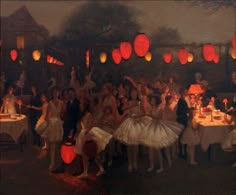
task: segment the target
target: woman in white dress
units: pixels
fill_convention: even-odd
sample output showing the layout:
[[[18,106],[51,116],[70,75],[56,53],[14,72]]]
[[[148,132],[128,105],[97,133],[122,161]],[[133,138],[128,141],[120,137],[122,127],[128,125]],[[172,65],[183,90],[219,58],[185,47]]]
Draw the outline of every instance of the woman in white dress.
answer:
[[[44,142],[44,146],[43,144],[42,149],[43,149],[47,150],[48,148],[47,143],[45,139],[47,135],[47,120],[48,104],[49,106],[48,100],[46,94],[43,94],[41,95],[42,107],[35,107],[34,105],[33,109],[37,109],[42,111],[41,115],[36,124],[35,129],[37,133],[41,136]]]
[[[154,95],[151,99],[152,110],[151,113],[152,120],[150,122],[149,126],[146,126],[143,130],[143,135],[142,144],[148,146],[149,148],[149,158],[150,166],[148,170],[148,172],[152,171],[154,169],[155,163],[154,161],[155,151],[157,151],[160,163],[160,167],[157,171],[158,174],[164,170],[163,165],[163,160],[160,149],[164,149],[167,156],[168,163],[171,168],[172,162],[170,156],[169,147],[171,146],[175,143],[178,138],[178,134],[182,131],[183,127],[177,123],[175,122],[162,120],[163,108],[159,97]]]
[[[138,94],[137,90],[133,88],[131,91],[130,95],[130,99],[128,101],[126,105],[124,105],[124,109],[127,114],[127,118],[123,121],[115,132],[114,134],[114,138],[115,138],[126,145],[127,145],[128,155],[128,171],[131,172],[134,170],[137,170],[138,166],[137,162],[138,146],[140,143],[140,136],[142,129],[142,124],[140,120],[140,119],[143,115],[143,113],[141,110],[140,103],[138,100]]]
[[[83,86],[83,90],[84,88],[87,92],[87,94],[91,94],[92,93],[92,89],[96,87],[96,83],[93,81],[91,79],[93,71],[92,69],[85,77],[85,84]]]
[[[91,142],[91,141],[95,142],[97,146],[97,150],[95,160],[99,168],[99,170],[96,175],[96,176],[100,176],[104,173],[104,169],[100,160],[100,154],[106,147],[112,137],[112,135],[104,131],[97,127],[94,127],[94,119],[92,115],[89,110],[89,105],[86,105],[85,108],[84,113],[85,113],[83,117],[82,116],[81,125],[82,129],[80,133],[76,139],[75,152],[77,154],[82,156],[84,169],[83,173],[78,177],[81,178],[86,178],[88,175],[88,171],[89,159],[84,150],[83,149],[86,142]]]
[[[195,160],[195,149],[196,145],[200,144],[200,136],[198,126],[198,124],[194,118],[194,113],[195,113],[194,109],[190,109],[189,112],[188,120],[188,124],[185,130],[181,139],[182,144],[187,144],[187,158],[190,164],[192,165],[196,165],[198,164]]]
[[[228,124],[232,124],[233,121],[234,126],[233,130],[226,136],[222,143],[222,145],[221,145],[223,150],[226,151],[235,152],[236,150],[236,111],[235,108],[232,112],[230,120],[225,114],[225,119],[224,119]],[[232,167],[236,167],[236,162],[234,162],[232,166]]]
[[[16,110],[15,106],[17,99],[14,95],[13,93],[14,91],[13,87],[9,87],[8,90],[8,94],[3,97],[3,104],[1,108],[1,113],[8,114],[16,114]]]
[[[56,169],[60,166],[61,161],[60,154],[60,148],[63,137],[63,123],[61,119],[61,115],[63,112],[63,103],[59,98],[59,90],[55,87],[52,91],[52,99],[53,100],[49,101],[48,108],[48,114],[47,112],[48,120],[48,124],[46,136],[47,142],[48,140],[50,155],[50,163],[49,170],[52,171]]]

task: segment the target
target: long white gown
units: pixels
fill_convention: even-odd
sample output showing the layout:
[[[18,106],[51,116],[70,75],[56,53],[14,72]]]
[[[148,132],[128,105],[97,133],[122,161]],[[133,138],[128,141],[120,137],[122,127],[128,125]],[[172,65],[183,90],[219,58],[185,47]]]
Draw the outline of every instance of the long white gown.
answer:
[[[47,102],[43,104],[42,109],[42,113],[36,124],[35,129],[38,134],[42,137],[45,138],[47,134],[46,135],[47,131],[46,133],[47,128],[47,124],[46,120],[48,105],[49,105]]]

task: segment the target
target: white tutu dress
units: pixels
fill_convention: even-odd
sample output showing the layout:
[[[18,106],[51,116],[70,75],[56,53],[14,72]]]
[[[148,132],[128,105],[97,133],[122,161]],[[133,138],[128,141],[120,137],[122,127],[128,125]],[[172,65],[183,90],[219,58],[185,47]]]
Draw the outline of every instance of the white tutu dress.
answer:
[[[62,108],[62,102],[59,103],[57,107],[51,100],[49,103],[49,104],[48,108],[51,115],[50,114],[50,118],[48,122],[48,126],[47,127],[45,136],[49,142],[57,142],[62,141],[63,137],[63,123],[60,117],[60,112]]]
[[[199,129],[194,129],[192,126],[193,123],[197,123],[193,120],[194,121],[189,120],[188,122],[188,126],[187,127],[184,131],[183,135],[181,139],[181,143],[189,145],[196,145],[200,144],[200,134],[198,130]]]
[[[235,151],[236,149],[236,128],[234,129],[226,136],[221,145],[223,150],[228,151]]]
[[[153,109],[152,114],[153,118],[150,122],[150,124],[143,129],[143,135],[141,140],[142,144],[147,146],[150,147],[156,148],[158,149],[168,147],[174,144],[178,138],[178,136],[181,132],[183,130],[183,126],[179,124],[176,122],[158,119],[160,116],[161,109],[160,110],[160,107]]]
[[[140,133],[141,135],[145,122],[146,124],[146,119],[143,117],[137,117],[141,114],[141,110],[139,105],[133,107],[128,110],[128,118],[127,118],[123,121],[115,132],[113,136],[118,140],[123,143],[127,145],[139,145],[140,143],[140,138],[141,140]]]

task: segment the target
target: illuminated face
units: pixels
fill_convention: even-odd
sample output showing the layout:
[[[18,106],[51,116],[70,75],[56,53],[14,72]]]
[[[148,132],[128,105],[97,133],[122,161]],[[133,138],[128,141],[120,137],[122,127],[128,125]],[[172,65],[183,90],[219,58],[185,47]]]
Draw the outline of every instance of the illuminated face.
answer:
[[[41,101],[44,102],[48,101],[47,100],[46,96],[44,95],[41,96]]]
[[[131,92],[131,99],[133,100],[137,99],[138,94],[136,90],[133,89]]]
[[[13,90],[12,86],[11,88],[9,88],[8,94],[11,95],[13,95],[14,90]]]

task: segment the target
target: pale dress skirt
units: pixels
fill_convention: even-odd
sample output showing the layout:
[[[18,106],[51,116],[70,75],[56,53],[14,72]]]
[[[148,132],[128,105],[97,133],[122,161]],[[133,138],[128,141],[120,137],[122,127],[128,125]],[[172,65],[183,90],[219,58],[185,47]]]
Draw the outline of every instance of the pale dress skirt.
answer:
[[[47,124],[48,126],[46,119],[45,121],[44,117],[40,117],[36,124],[35,129],[36,131],[41,137],[46,138],[47,134]]]
[[[192,145],[196,145],[200,144],[200,135],[198,130],[195,130],[190,127],[187,127],[184,132],[182,137],[181,142],[183,144]]]
[[[47,130],[46,137],[49,142],[58,142],[62,141],[63,137],[63,123],[60,118],[51,118],[48,123]]]
[[[141,117],[137,118],[130,116],[132,117],[130,117],[123,121],[116,131],[114,133],[114,138],[127,145],[137,145],[141,144],[142,135],[143,129],[146,127],[144,126],[148,126],[149,122],[152,119],[149,117]]]
[[[221,145],[223,150],[228,151],[235,151],[236,149],[236,129],[234,129],[229,133],[228,134],[223,141]]]
[[[104,150],[109,143],[112,137],[112,135],[108,133],[97,127],[93,127],[87,134],[86,131],[87,130],[82,129],[76,140],[75,149],[75,153],[81,155],[83,154],[83,147],[85,142],[93,140],[97,145],[98,149],[97,153],[99,153]]]
[[[177,123],[169,121],[159,120],[152,119],[149,125],[144,129],[142,139],[142,144],[146,146],[158,149],[165,148],[170,146],[174,144],[177,140],[179,135],[183,129],[183,126]]]

